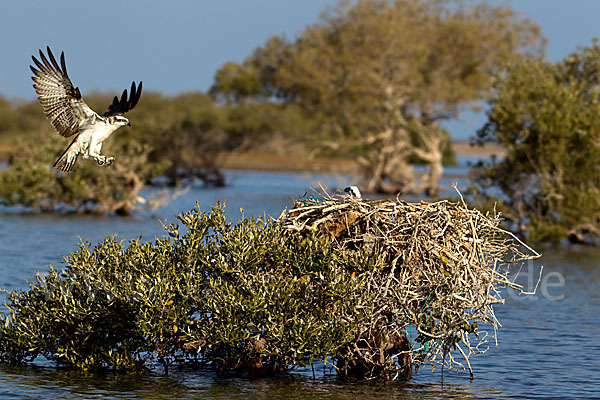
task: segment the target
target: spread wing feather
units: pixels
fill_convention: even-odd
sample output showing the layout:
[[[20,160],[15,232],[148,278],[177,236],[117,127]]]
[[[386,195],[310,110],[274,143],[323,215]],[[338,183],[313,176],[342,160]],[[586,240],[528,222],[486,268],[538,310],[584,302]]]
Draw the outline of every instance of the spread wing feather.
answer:
[[[33,75],[34,87],[45,114],[59,134],[65,137],[71,136],[79,132],[81,122],[98,115],[83,101],[79,88],[74,87],[68,75],[63,51],[60,55],[60,67],[49,47],[47,47],[48,58],[40,49],[39,54],[41,61],[32,55],[32,59],[37,69],[30,65]]]
[[[108,110],[102,115],[105,117],[117,115],[121,115],[133,109],[137,104],[140,98],[142,89],[142,84],[141,80],[139,84],[136,89],[135,80],[131,86],[129,100],[127,90],[126,88],[122,93],[120,100],[116,95],[114,98],[112,104],[110,104]]]

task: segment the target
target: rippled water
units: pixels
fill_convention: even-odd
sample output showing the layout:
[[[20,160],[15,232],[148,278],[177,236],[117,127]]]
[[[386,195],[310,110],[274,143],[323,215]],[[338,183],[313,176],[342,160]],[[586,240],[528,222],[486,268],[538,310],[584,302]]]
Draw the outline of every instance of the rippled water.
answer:
[[[72,398],[157,399],[186,398],[378,398],[401,397],[412,399],[453,398],[600,398],[600,255],[600,249],[570,247],[559,249],[541,249],[545,256],[523,270],[520,282],[528,286],[537,282],[540,264],[544,265],[542,284],[534,297],[518,297],[508,292],[506,304],[496,306],[496,314],[503,326],[498,334],[498,347],[493,344],[486,353],[472,358],[475,379],[470,380],[468,374],[444,373],[423,368],[408,382],[372,385],[339,379],[334,373],[316,365],[316,379],[312,378],[312,370],[294,371],[289,377],[257,380],[223,378],[209,371],[177,371],[165,376],[158,371],[144,375],[89,374],[55,368],[51,365],[19,367],[0,365],[0,398],[41,398],[68,399]],[[291,198],[300,196],[318,180],[328,187],[343,187],[349,183],[347,178],[284,173],[228,172],[231,187],[216,189],[194,188],[152,215],[138,215],[131,218],[27,214],[3,211],[0,215],[0,286],[12,289],[26,287],[25,279],[52,264],[59,267],[63,256],[75,249],[80,236],[94,243],[115,232],[129,239],[141,236],[146,241],[164,233],[157,219],[173,221],[176,214],[194,207],[197,200],[206,210],[218,200],[227,200],[227,214],[234,219],[239,216],[239,208],[244,206],[246,214],[266,214],[277,216],[283,208],[291,205]]]

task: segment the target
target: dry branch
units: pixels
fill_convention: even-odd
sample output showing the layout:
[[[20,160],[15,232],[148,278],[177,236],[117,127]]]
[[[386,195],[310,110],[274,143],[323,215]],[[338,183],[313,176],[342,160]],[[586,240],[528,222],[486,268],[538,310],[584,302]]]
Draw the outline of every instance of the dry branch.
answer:
[[[374,299],[370,314],[366,317],[355,342],[347,351],[357,360],[346,369],[358,366],[371,370],[373,376],[380,375],[381,369],[388,371],[388,376],[395,376],[406,367],[407,362],[401,363],[399,356],[416,367],[423,364],[443,364],[450,368],[466,369],[450,354],[455,350],[462,355],[471,374],[469,356],[485,351],[488,337],[496,338],[496,331],[500,325],[494,313],[493,304],[505,302],[499,289],[508,287],[525,294],[522,287],[514,283],[514,279],[526,261],[541,256],[510,233],[500,228],[501,217],[497,214],[484,214],[461,203],[447,201],[411,203],[400,200],[369,201],[357,200],[348,196],[331,196],[323,191],[313,196],[306,196],[296,201],[293,209],[278,219],[289,230],[312,230],[329,238],[332,245],[348,252],[364,252],[377,261],[378,268],[363,272],[362,278],[368,282],[364,292]],[[481,324],[491,328],[492,333],[480,332]],[[399,345],[402,340],[406,341],[404,347]]]

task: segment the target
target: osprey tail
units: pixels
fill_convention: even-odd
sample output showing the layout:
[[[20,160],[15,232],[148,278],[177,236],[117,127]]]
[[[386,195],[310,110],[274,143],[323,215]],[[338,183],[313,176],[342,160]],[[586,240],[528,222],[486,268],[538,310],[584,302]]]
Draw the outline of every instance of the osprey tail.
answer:
[[[72,171],[74,165],[77,160],[79,153],[78,146],[74,146],[77,139],[76,137],[53,165],[53,167],[59,170],[67,173]]]

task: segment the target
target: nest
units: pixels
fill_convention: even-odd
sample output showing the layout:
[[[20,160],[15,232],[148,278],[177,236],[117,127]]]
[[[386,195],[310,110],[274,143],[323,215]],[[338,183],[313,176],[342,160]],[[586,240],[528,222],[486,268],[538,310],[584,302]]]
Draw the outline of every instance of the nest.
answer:
[[[363,277],[368,283],[364,292],[373,298],[371,314],[366,318],[352,347],[353,357],[362,360],[362,368],[387,368],[391,373],[411,365],[418,366],[427,363],[472,371],[469,359],[471,355],[485,352],[489,338],[496,339],[496,332],[500,325],[494,313],[493,304],[505,302],[499,289],[509,287],[521,293],[528,294],[523,287],[515,283],[516,277],[526,261],[541,256],[511,233],[501,228],[501,216],[494,212],[485,215],[476,209],[469,209],[462,200],[458,202],[446,201],[410,203],[401,200],[363,201],[347,195],[331,196],[323,191],[314,196],[308,195],[296,201],[293,209],[281,216],[280,220],[286,228],[296,231],[311,230],[329,238],[331,244],[349,252],[361,252],[377,261],[380,268],[366,273]],[[382,342],[381,337],[403,339],[408,345],[400,348],[392,343]],[[392,364],[384,358],[394,358]],[[395,354],[388,353],[393,347]]]

